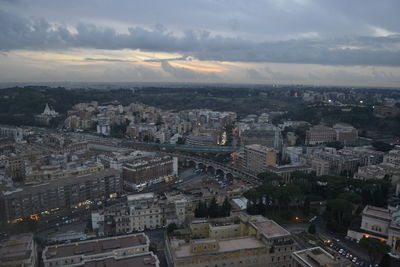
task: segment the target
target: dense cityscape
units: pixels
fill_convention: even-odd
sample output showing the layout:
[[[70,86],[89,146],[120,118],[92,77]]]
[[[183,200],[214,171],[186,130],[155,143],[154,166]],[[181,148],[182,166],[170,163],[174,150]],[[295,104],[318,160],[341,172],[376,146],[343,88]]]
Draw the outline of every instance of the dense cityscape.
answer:
[[[143,1],[121,0],[0,0],[0,267],[400,267],[400,0],[250,0],[161,0]]]
[[[400,248],[400,149],[399,136],[370,124],[371,118],[364,122],[356,112],[360,109],[370,109],[372,117],[399,125],[400,95],[397,90],[380,90],[342,88],[326,90],[291,86],[287,88],[255,88],[250,92],[258,98],[265,94],[267,103],[293,99],[298,107],[326,114],[317,123],[313,117],[296,120],[299,111],[293,113],[293,106],[287,110],[267,106],[255,114],[243,113],[240,108],[221,111],[202,108],[166,110],[138,102],[123,104],[116,100],[103,102],[93,101],[73,104],[64,112],[59,112],[55,99],[49,101],[49,93],[65,89],[45,87],[2,89],[2,98],[17,104],[21,101],[28,101],[24,95],[36,91],[40,92],[41,112],[32,111],[18,116],[31,116],[30,125],[1,125],[1,194],[2,234],[1,261],[46,266],[138,266],[229,266],[331,266],[374,266],[385,260],[398,263]],[[251,98],[246,88],[221,88],[205,89],[195,87],[182,89],[197,95],[205,90],[211,99],[221,91],[234,93],[245,91],[245,98]],[[122,91],[125,100],[145,92],[154,92],[158,89],[132,88]],[[97,94],[118,95],[119,89],[95,91],[88,90],[95,100]],[[330,119],[327,110],[333,110],[335,116]],[[162,96],[166,89],[159,89],[157,93]]]

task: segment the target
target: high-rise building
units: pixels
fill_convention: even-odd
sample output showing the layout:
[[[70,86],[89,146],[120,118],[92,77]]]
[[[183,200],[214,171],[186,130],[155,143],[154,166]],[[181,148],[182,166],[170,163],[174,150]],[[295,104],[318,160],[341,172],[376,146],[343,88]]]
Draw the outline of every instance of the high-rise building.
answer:
[[[264,146],[256,144],[251,145],[244,146],[244,159],[243,161],[244,165],[243,167],[249,171],[257,174],[266,171],[267,167],[271,166],[275,166],[277,162],[277,153],[274,149]]]

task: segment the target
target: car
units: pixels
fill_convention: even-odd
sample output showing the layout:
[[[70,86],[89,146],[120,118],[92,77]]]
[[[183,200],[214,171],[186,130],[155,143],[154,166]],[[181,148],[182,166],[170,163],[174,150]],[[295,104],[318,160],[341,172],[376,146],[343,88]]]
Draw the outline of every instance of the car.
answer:
[[[399,255],[395,253],[389,252],[388,255],[393,258],[398,259],[400,259],[400,255]]]
[[[353,264],[354,263],[358,261],[356,260],[359,258],[355,257],[352,259]]]

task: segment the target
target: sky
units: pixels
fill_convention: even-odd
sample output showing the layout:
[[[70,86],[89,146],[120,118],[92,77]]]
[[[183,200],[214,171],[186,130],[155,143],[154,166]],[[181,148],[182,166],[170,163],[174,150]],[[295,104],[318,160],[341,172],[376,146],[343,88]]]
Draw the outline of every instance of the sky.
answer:
[[[0,82],[174,82],[219,83],[294,84],[400,87],[400,0],[179,0],[0,0]]]

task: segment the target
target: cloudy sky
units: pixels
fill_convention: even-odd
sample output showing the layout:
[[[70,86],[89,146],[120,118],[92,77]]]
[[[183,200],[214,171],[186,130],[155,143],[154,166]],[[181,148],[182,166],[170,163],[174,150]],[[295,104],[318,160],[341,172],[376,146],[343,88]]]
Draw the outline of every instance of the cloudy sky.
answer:
[[[0,0],[0,82],[206,82],[229,83],[263,83],[335,85],[400,86],[400,0],[194,0]]]

